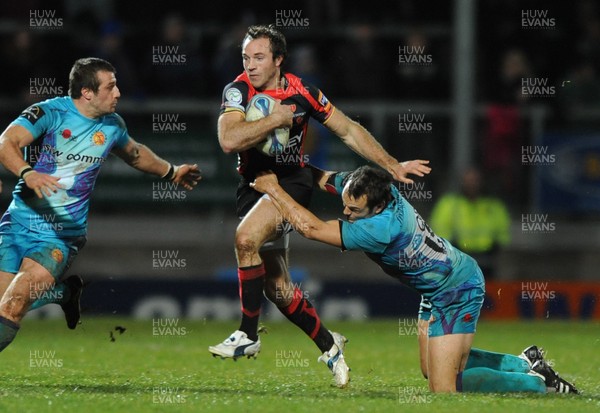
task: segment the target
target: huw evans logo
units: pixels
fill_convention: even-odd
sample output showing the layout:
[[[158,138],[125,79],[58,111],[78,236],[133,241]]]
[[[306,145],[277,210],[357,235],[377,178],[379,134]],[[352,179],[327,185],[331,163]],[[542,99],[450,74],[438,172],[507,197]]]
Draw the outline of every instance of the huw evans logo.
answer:
[[[29,10],[29,27],[35,29],[59,29],[63,27],[63,17],[57,17],[57,10]]]
[[[187,132],[187,123],[180,120],[180,114],[171,114],[166,113],[162,114],[152,114],[152,133],[161,133],[178,134]]]
[[[522,214],[521,221],[521,228],[523,233],[551,233],[555,232],[556,228],[556,224],[548,219],[548,214]]]
[[[288,28],[308,28],[310,23],[308,17],[302,17],[302,10],[275,10],[275,24],[277,27]]]
[[[404,114],[399,114],[399,132],[404,133],[428,133],[432,132],[432,123],[425,120],[425,114],[413,113],[406,113]]]
[[[56,78],[35,77],[29,79],[29,95],[36,97],[47,97],[47,98],[64,95],[64,90],[63,86],[57,85],[56,82]]]
[[[522,28],[529,29],[553,29],[556,27],[556,23],[555,18],[548,16],[548,10],[521,10],[521,22]]]
[[[521,78],[521,93],[523,97],[541,98],[554,97],[556,94],[556,87],[548,85],[550,79],[546,78]]]
[[[180,46],[170,45],[159,45],[155,46],[152,46],[152,65],[162,65],[166,66],[175,65],[183,65],[187,63],[187,55],[180,50]]]
[[[399,64],[404,65],[427,66],[432,64],[433,59],[431,54],[425,54],[425,46],[404,46],[400,45],[399,48]]]
[[[534,165],[538,166],[547,165],[554,165],[556,161],[556,155],[549,152],[548,146],[522,146],[521,151],[521,160],[523,165]]]

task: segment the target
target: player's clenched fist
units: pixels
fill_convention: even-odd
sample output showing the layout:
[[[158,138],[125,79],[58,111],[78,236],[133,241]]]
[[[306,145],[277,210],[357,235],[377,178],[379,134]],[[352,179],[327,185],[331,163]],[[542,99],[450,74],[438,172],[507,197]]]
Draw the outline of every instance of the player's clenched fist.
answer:
[[[26,185],[35,192],[38,198],[43,198],[43,193],[47,196],[51,196],[52,194],[57,192],[57,190],[63,188],[59,183],[60,178],[45,174],[34,171],[31,171],[24,174],[23,179]]]

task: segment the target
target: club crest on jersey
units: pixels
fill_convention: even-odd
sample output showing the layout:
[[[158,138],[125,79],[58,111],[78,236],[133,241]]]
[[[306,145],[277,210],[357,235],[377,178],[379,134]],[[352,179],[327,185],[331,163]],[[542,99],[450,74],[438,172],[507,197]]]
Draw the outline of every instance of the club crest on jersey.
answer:
[[[104,145],[106,141],[106,138],[103,132],[101,131],[96,131],[92,137],[92,141],[96,146]]]
[[[63,261],[64,257],[64,256],[61,250],[59,249],[53,249],[51,253],[51,256],[53,260],[60,264]]]

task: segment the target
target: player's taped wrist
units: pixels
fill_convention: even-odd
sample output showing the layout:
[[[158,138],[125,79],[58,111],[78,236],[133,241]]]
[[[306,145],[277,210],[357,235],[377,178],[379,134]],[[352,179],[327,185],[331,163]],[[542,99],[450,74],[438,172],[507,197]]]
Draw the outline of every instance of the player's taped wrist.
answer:
[[[174,166],[173,164],[169,164],[169,168],[165,175],[162,176],[161,179],[171,181],[175,178],[177,171],[179,167]]]
[[[30,166],[29,165],[22,167],[19,171],[19,177],[24,180],[27,175],[35,171],[34,170],[31,166]]]

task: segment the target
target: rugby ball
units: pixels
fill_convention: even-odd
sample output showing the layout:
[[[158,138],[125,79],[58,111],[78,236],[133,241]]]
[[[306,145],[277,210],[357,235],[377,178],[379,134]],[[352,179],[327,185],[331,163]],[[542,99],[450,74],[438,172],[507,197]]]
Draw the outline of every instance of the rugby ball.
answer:
[[[279,154],[282,154],[289,141],[289,128],[278,128],[268,133],[264,140],[258,143],[255,147],[258,151],[268,156],[274,157]],[[276,100],[270,96],[262,93],[253,96],[247,106],[245,117],[246,121],[255,121],[265,117],[272,113]]]

